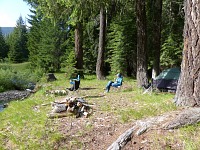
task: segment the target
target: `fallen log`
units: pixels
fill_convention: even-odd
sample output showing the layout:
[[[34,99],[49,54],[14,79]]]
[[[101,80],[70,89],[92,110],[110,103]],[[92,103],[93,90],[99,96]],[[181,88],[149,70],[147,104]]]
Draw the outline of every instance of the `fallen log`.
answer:
[[[199,122],[200,122],[200,108],[198,107],[193,107],[195,108],[190,108],[185,110],[182,112],[175,118],[164,126],[164,129],[170,130],[168,129],[174,129],[179,128],[183,126],[195,124]]]
[[[62,113],[51,113],[47,115],[49,119],[50,117],[50,119],[59,118],[66,117],[74,115],[72,113],[64,112]]]
[[[107,150],[119,150],[125,146],[127,142],[131,140],[132,134],[134,132],[135,128],[135,126],[131,128],[126,131],[121,135],[119,137]]]
[[[150,130],[151,129],[158,129],[169,130],[179,128],[188,125],[196,124],[196,123],[200,122],[200,108],[198,107],[194,107],[196,108],[191,108],[175,111],[166,113],[166,114],[159,116],[148,118],[143,120],[139,120],[135,122],[133,127],[132,127],[126,131],[121,135],[119,137],[116,141],[112,143],[107,150],[119,150],[123,148],[131,139],[131,137],[135,136],[139,136],[144,133]]]

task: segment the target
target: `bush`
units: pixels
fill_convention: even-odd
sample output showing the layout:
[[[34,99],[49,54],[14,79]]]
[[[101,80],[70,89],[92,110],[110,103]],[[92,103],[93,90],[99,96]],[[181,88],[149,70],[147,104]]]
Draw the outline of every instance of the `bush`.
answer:
[[[29,88],[29,83],[36,83],[41,78],[42,74],[43,73],[39,70],[33,72],[33,70],[27,69],[23,71],[16,71],[16,70],[12,68],[2,69],[1,67],[0,72],[1,76],[0,77],[0,92],[3,92],[9,90],[26,90],[24,89]]]
[[[71,51],[68,56],[67,60],[62,64],[62,69],[61,70],[65,72],[67,76],[71,78],[75,76],[74,75],[76,72],[75,63],[76,65],[75,55],[74,51]]]

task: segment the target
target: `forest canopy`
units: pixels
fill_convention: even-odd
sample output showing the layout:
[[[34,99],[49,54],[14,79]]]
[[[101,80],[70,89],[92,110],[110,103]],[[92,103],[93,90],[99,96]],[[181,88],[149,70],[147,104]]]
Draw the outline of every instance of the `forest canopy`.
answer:
[[[143,5],[145,9],[144,15],[138,18],[138,4],[142,1],[129,0],[93,1],[89,0],[76,2],[72,0],[65,1],[61,0],[54,1],[46,0],[23,0],[31,6],[31,13],[29,16],[29,23],[32,25],[28,28],[20,15],[17,24],[14,30],[11,34],[4,37],[0,31],[0,58],[2,62],[9,62],[18,63],[30,61],[32,68],[39,68],[46,72],[64,72],[71,75],[77,72],[83,76],[85,74],[96,74],[98,79],[104,79],[107,74],[115,74],[120,71],[124,76],[137,77],[138,65],[145,63],[140,67],[145,68],[144,72],[153,69],[156,76],[163,69],[177,66],[180,67],[182,58],[183,40],[182,34],[184,22],[183,1],[157,0],[146,0]],[[139,33],[142,21],[143,22],[145,34],[142,38],[140,33]],[[143,39],[143,51],[140,46],[141,39]],[[140,62],[139,58],[143,59],[143,55],[146,62]]]

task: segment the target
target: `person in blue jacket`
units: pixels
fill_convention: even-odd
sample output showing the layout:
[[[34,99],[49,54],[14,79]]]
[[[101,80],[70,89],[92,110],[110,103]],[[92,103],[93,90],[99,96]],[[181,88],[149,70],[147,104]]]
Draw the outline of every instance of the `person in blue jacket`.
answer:
[[[119,73],[118,72],[116,80],[114,81],[116,82],[110,81],[108,82],[106,86],[106,92],[109,92],[111,86],[114,87],[118,87],[122,85],[123,79],[122,75]]]

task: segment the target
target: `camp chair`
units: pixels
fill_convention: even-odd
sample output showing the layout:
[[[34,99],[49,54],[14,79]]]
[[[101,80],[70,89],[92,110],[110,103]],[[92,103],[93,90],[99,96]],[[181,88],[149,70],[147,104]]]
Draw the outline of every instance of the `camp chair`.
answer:
[[[73,91],[75,91],[79,89],[80,84],[80,80],[77,81],[76,79],[74,82],[73,89]]]
[[[78,74],[77,78],[73,79],[70,80],[70,84],[72,84],[72,87],[67,90],[74,91],[78,92],[78,91],[80,84],[80,77]]]
[[[115,89],[120,90],[122,86],[123,81],[123,77],[120,78],[122,79],[118,81],[118,85],[113,84],[110,86],[117,88]]]

